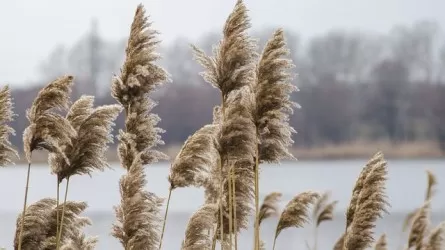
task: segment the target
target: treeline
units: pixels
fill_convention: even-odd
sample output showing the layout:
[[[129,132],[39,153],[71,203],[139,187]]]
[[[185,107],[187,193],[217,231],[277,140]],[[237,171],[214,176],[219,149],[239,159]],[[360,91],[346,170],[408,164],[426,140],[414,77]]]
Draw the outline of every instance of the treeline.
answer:
[[[389,140],[394,143],[418,141],[436,141],[445,152],[445,42],[443,29],[435,22],[421,21],[409,26],[396,26],[387,34],[377,34],[340,30],[334,30],[305,41],[296,34],[287,32],[286,37],[297,69],[295,83],[301,90],[293,97],[302,107],[292,117],[290,122],[299,134],[294,136],[297,146],[313,147],[328,144],[339,144],[357,141]],[[162,63],[171,75],[172,82],[156,93],[155,99],[160,103],[154,110],[162,119],[160,126],[168,132],[162,136],[168,145],[179,144],[203,125],[211,121],[213,106],[220,102],[218,91],[202,80],[198,73],[203,70],[193,60],[190,45],[193,41],[180,38],[168,44],[161,44]],[[58,46],[41,65],[42,78],[36,81],[39,86],[56,77],[65,74],[73,74],[76,78],[73,96],[78,96],[82,93],[96,95],[98,104],[114,103],[109,93],[111,76],[118,71],[124,57],[125,41],[106,41],[100,35],[97,22],[93,22],[90,31],[70,48]],[[15,111],[19,114],[13,126],[20,134],[27,124],[25,112],[40,87],[29,89],[12,89],[15,100]],[[220,39],[220,34],[206,34],[196,44],[208,50]],[[272,33],[273,29],[265,29],[251,34],[258,39],[261,48]],[[19,136],[12,138],[13,144],[21,147],[22,143]],[[121,117],[118,121],[118,128],[124,123]]]

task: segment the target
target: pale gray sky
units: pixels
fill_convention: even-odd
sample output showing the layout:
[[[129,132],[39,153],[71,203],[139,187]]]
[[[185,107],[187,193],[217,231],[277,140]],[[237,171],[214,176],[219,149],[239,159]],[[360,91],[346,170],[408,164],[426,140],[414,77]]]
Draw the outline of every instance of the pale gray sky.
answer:
[[[107,38],[116,39],[126,36],[137,4],[142,2],[151,16],[155,28],[162,32],[162,39],[168,43],[178,36],[184,36],[195,39],[205,32],[221,28],[228,14],[233,7],[235,0],[68,0],[0,0],[0,82],[13,85],[37,78],[38,65],[57,44],[71,45],[89,28],[91,19],[97,17],[101,35]],[[369,31],[386,32],[395,24],[409,24],[420,19],[436,20],[445,28],[445,0],[245,0],[248,7],[254,28],[260,28],[266,26],[280,26],[296,31],[306,38],[333,28],[349,28]]]

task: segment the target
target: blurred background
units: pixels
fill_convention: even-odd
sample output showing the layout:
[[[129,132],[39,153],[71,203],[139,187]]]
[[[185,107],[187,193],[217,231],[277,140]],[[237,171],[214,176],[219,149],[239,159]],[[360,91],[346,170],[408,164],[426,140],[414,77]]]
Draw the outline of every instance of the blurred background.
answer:
[[[269,168],[271,179],[264,178],[263,198],[269,191],[283,191],[285,202],[296,193],[305,189],[334,190],[334,198],[340,199],[338,212],[339,222],[330,228],[321,249],[329,249],[341,230],[343,211],[348,202],[353,185],[362,165],[378,150],[382,150],[395,170],[390,171],[390,201],[394,207],[391,219],[378,228],[378,232],[393,230],[394,247],[400,244],[399,230],[405,214],[422,204],[424,188],[426,184],[425,168],[434,169],[444,183],[443,157],[445,152],[445,10],[445,2],[441,0],[309,0],[245,0],[252,21],[251,35],[259,40],[260,50],[276,28],[284,28],[297,76],[294,83],[301,90],[291,98],[302,106],[291,118],[290,122],[297,131],[293,152],[300,162],[284,163],[285,168],[274,172]],[[124,59],[126,40],[136,7],[141,1],[90,0],[1,0],[0,8],[0,83],[12,87],[17,116],[12,125],[18,133],[10,141],[22,151],[22,132],[28,124],[25,113],[40,88],[57,77],[66,74],[75,75],[73,100],[83,94],[96,95],[96,105],[115,103],[110,94],[111,76],[118,73]],[[221,37],[223,24],[236,2],[224,0],[147,0],[142,1],[162,41],[158,50],[163,58],[160,62],[171,75],[172,82],[166,84],[152,96],[158,103],[154,110],[162,119],[159,126],[165,130],[163,151],[174,157],[187,137],[211,121],[213,106],[221,102],[219,93],[198,75],[203,70],[192,58],[190,44],[197,45],[209,53]],[[121,172],[116,162],[115,171],[100,173],[92,179],[82,177],[82,184],[73,189],[73,198],[88,200],[96,220],[92,232],[105,237],[100,244],[100,249],[117,249],[118,243],[107,234],[113,220],[111,209],[119,200],[117,183]],[[9,202],[1,207],[0,246],[10,247],[16,215],[21,207],[25,168],[1,170],[0,183],[9,186],[13,193],[0,189],[0,196],[6,196]],[[166,243],[166,249],[177,249],[188,217],[202,202],[202,190],[183,191],[191,200],[173,201],[173,216],[177,216],[180,227],[167,226],[167,232],[176,236]],[[42,180],[50,180],[48,169],[38,170],[32,188],[31,201],[54,194],[51,184],[40,185]],[[149,187],[164,196],[168,193],[167,168],[155,168],[149,175]],[[289,234],[287,242],[296,246],[303,242]],[[108,158],[113,162],[118,161],[113,144]],[[444,212],[445,204],[442,198],[435,207]],[[444,214],[437,211],[436,221],[444,220]],[[116,128],[122,127],[124,117],[119,117]],[[323,177],[335,168],[335,174]],[[167,167],[169,163],[162,163],[155,166]],[[287,249],[283,242],[277,249]],[[288,176],[291,170],[297,181]],[[305,182],[296,184],[303,175]],[[406,193],[413,194],[412,200],[407,198]],[[289,166],[301,166],[294,169]]]

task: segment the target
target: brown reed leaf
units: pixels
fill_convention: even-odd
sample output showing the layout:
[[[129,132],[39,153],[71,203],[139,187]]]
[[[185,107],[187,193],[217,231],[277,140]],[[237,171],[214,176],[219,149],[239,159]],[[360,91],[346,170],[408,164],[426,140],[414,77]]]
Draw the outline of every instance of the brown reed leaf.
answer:
[[[38,149],[44,149],[52,153],[59,153],[69,164],[69,160],[63,152],[63,145],[67,145],[71,142],[71,138],[77,135],[75,131],[67,120],[59,114],[54,112],[55,109],[64,110],[68,108],[69,104],[69,95],[70,95],[73,78],[72,76],[65,76],[55,80],[42,89],[34,100],[32,106],[27,111],[27,118],[30,124],[25,130],[23,135],[24,149],[25,155],[29,163],[31,160],[31,151]]]
[[[375,222],[377,219],[382,217],[382,213],[387,212],[386,207],[388,204],[385,192],[385,185],[387,173],[386,161],[384,159],[382,153],[377,153],[368,163],[365,169],[369,167],[370,169],[362,184],[362,188],[356,200],[356,208],[350,226],[347,228],[344,245],[345,249],[356,249],[358,250],[370,247],[373,241],[373,229],[375,226]],[[359,177],[358,181],[362,181]]]
[[[317,218],[316,223],[317,227],[324,221],[329,221],[333,220],[333,212],[338,201],[333,201],[325,206],[324,208],[319,214]]]
[[[437,227],[432,230],[428,238],[427,244],[425,250],[441,250],[445,244],[445,222],[441,222]]]
[[[220,126],[212,124],[204,126],[187,139],[171,166],[168,179],[172,188],[193,186],[198,187],[207,186],[214,181],[212,173],[218,166],[218,162],[220,161],[218,140],[219,136]]]
[[[14,114],[12,108],[13,108],[13,104],[9,87],[5,85],[0,91],[0,167],[3,167],[9,164],[13,163],[11,156],[16,156],[14,157],[19,158],[18,152],[13,147],[9,139],[9,135],[15,135],[15,130],[6,123],[13,121]]]
[[[63,203],[56,207],[56,200],[51,198],[44,198],[30,205],[26,210],[22,240],[22,250],[49,249],[55,249],[56,243],[57,224],[61,225],[60,224]],[[87,205],[83,202],[76,202],[68,201],[65,206],[64,225],[61,240],[64,245],[67,241],[71,241],[75,235],[79,234],[84,226],[92,224],[91,223],[88,218],[78,216],[86,209]],[[20,225],[22,218],[22,214],[20,214],[17,219],[17,225],[15,234],[14,245],[16,250],[18,247],[18,238],[20,229]],[[57,223],[57,218],[59,218],[59,222]],[[60,216],[56,216],[58,212]]]
[[[265,219],[269,218],[273,216],[278,216],[279,214],[279,203],[281,199],[282,195],[282,193],[278,192],[272,192],[265,197],[263,202],[260,208],[258,217],[259,225]]]
[[[213,57],[207,56],[205,52],[192,45],[194,57],[197,62],[203,66],[206,71],[201,74],[205,80],[215,87],[220,89],[223,99],[223,103],[227,98],[231,91],[242,88],[244,86],[252,84],[254,75],[253,73],[254,61],[257,56],[255,51],[256,47],[256,43],[249,37],[247,31],[250,27],[250,21],[247,13],[247,9],[243,1],[238,0],[232,12],[226,20],[223,32],[223,38],[213,50]]]
[[[351,199],[350,203],[347,209],[346,216],[346,229],[348,229],[355,215],[355,213],[359,196],[361,192],[364,187],[365,181],[368,175],[371,171],[374,166],[382,160],[383,154],[379,152],[373,156],[362,170],[357,180],[356,180]]]
[[[386,234],[383,234],[377,241],[375,246],[375,250],[386,250],[388,249],[387,245],[387,241]]]
[[[205,204],[197,211],[193,214],[188,223],[185,234],[185,238],[180,249],[186,250],[211,249],[212,245],[212,238],[208,232],[212,230],[217,221],[217,216],[218,206],[215,204]]]
[[[142,163],[141,153],[133,160],[133,165],[129,167],[128,172],[121,178],[120,183],[121,204],[115,208],[117,218],[117,222],[113,224],[113,230],[112,235],[118,239],[125,249],[135,249],[148,250],[157,249],[160,238],[160,228],[162,220],[160,216],[160,209],[164,200],[152,193],[145,191],[146,179]]]
[[[255,122],[259,132],[260,140],[259,148],[261,162],[278,162],[282,159],[295,159],[289,150],[293,143],[291,136],[296,132],[289,124],[289,115],[293,113],[293,108],[299,106],[290,100],[290,96],[293,92],[299,90],[292,83],[292,76],[288,71],[295,66],[289,58],[289,51],[286,47],[286,43],[284,37],[284,33],[282,29],[278,29],[267,43],[260,57],[257,67],[257,77],[255,87],[256,104],[255,115]]]
[[[437,184],[437,179],[435,175],[429,170],[427,170],[427,179],[428,181],[426,194],[425,199],[426,201],[431,200],[435,192],[435,189],[434,189]]]
[[[79,100],[74,103],[68,113],[67,119],[76,130],[76,136],[72,138],[72,142],[64,147],[64,154],[68,157],[70,164],[68,165],[59,154],[50,154],[49,160],[53,173],[57,174],[59,182],[68,177],[78,174],[78,175],[87,174],[91,176],[91,172],[95,170],[103,171],[108,165],[105,155],[109,143],[113,143],[112,128],[115,120],[122,109],[119,105],[106,105],[93,108],[94,97],[88,96],[82,96]]]
[[[422,250],[424,246],[424,240],[426,236],[429,224],[429,219],[428,219],[430,211],[430,204],[428,200],[417,212],[414,218],[413,217],[413,222],[409,236],[408,243],[408,248],[415,247],[416,250]]]
[[[281,215],[276,229],[275,238],[277,238],[281,231],[287,228],[294,227],[300,228],[308,221],[309,217],[309,206],[315,202],[319,198],[319,194],[314,192],[308,191],[300,194],[294,197],[286,206]]]

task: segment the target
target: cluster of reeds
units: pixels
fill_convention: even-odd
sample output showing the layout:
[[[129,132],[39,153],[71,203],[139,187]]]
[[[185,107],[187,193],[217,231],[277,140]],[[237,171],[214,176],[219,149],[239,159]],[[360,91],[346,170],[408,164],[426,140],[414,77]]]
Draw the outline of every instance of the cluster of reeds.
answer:
[[[172,194],[175,189],[193,186],[205,189],[205,202],[191,217],[187,227],[181,249],[187,250],[208,249],[238,249],[239,232],[248,228],[250,218],[254,218],[253,250],[265,249],[266,243],[261,240],[260,227],[265,219],[279,215],[274,237],[273,250],[281,232],[286,229],[303,227],[311,218],[314,222],[314,242],[310,249],[317,249],[318,229],[322,222],[332,220],[337,201],[330,201],[330,193],[308,191],[298,194],[280,211],[279,204],[282,193],[275,192],[266,196],[260,207],[260,164],[295,159],[288,150],[293,143],[291,137],[295,130],[288,124],[289,116],[298,105],[290,100],[290,95],[298,89],[292,84],[293,75],[291,70],[294,65],[290,59],[283,30],[276,30],[261,52],[257,53],[257,42],[247,34],[250,24],[245,4],[239,0],[225,23],[221,41],[215,46],[211,57],[192,45],[196,60],[206,69],[201,76],[221,92],[221,104],[215,107],[213,120],[187,139],[177,156],[172,162],[168,178],[170,185],[165,214],[160,213],[164,199],[146,190],[146,179],[144,166],[167,157],[155,148],[162,143],[160,134],[164,131],[156,126],[160,118],[150,112],[155,104],[148,95],[158,87],[169,80],[168,73],[156,63],[160,56],[155,52],[158,44],[157,33],[149,23],[142,4],[137,7],[126,49],[126,58],[120,73],[112,79],[112,95],[119,104],[94,107],[94,96],[83,96],[71,104],[70,94],[74,76],[63,76],[50,83],[39,92],[27,114],[29,125],[23,133],[24,150],[28,165],[23,211],[18,217],[14,245],[14,249],[94,249],[98,238],[85,236],[82,229],[92,221],[80,215],[88,207],[85,202],[67,201],[70,178],[74,175],[90,175],[93,171],[106,169],[108,165],[105,155],[107,145],[113,141],[111,134],[113,122],[123,109],[125,117],[125,127],[119,131],[118,155],[125,172],[119,182],[121,201],[115,206],[116,218],[111,234],[120,241],[125,250],[161,249]],[[374,243],[373,227],[386,210],[385,182],[387,177],[387,166],[382,154],[378,152],[365,166],[356,182],[346,214],[346,228],[333,249],[366,249]],[[428,229],[430,203],[436,181],[430,172],[426,203],[412,214],[407,225],[411,227],[408,248],[435,250],[440,248],[444,233],[443,223],[435,230]],[[55,198],[44,198],[28,206],[27,200],[33,150],[48,150],[48,162],[55,179]],[[0,166],[12,163],[11,156],[17,154],[7,139],[15,131],[6,124],[14,118],[9,88],[0,90]],[[386,249],[386,238],[384,234],[376,243],[376,249]],[[60,200],[60,185],[65,180],[64,201]]]

